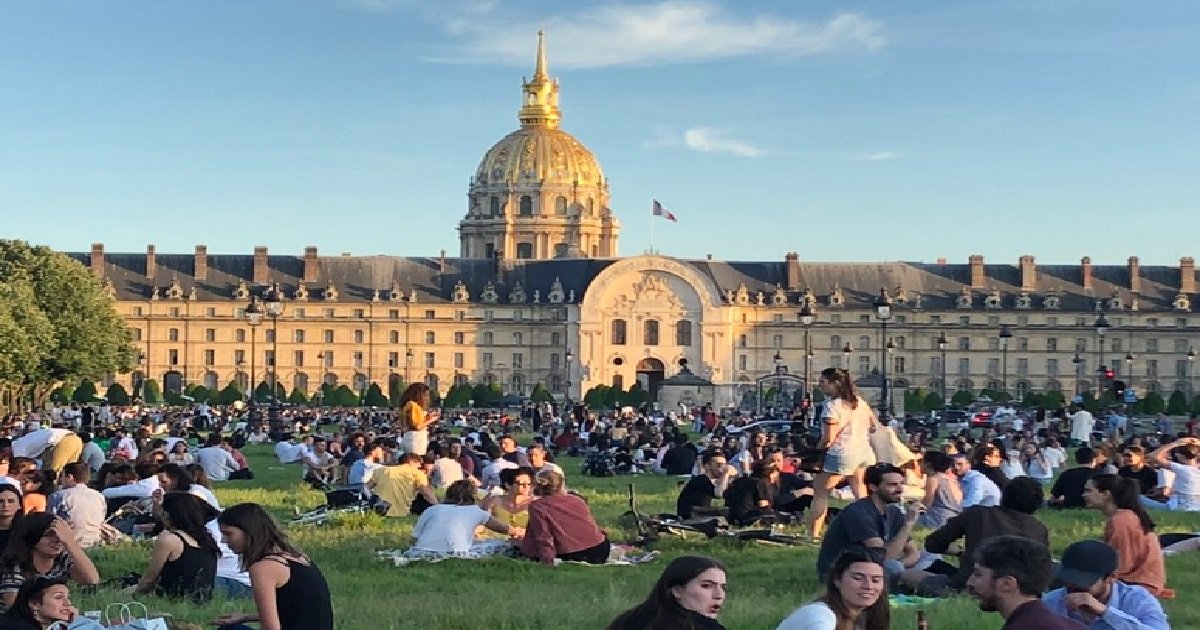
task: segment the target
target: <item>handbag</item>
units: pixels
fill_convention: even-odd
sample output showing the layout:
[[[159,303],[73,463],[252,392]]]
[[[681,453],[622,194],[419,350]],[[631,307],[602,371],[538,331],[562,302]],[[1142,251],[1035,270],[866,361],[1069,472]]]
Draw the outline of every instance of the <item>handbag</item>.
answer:
[[[107,605],[104,610],[104,627],[108,630],[169,630],[165,615],[157,612],[155,618],[151,616],[146,606],[139,602],[122,603],[116,602]],[[137,616],[136,608],[141,608],[141,617]],[[118,611],[114,616],[113,610]]]

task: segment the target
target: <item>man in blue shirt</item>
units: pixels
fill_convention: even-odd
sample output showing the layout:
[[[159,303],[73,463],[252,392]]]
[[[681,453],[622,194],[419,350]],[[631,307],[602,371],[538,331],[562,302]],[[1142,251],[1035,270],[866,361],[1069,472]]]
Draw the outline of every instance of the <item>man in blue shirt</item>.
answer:
[[[1124,583],[1115,578],[1118,561],[1117,553],[1112,547],[1100,541],[1085,540],[1069,545],[1063,553],[1057,577],[1066,586],[1046,593],[1043,597],[1044,604],[1056,614],[1081,622],[1093,630],[1170,630],[1170,625],[1159,601],[1143,587]]]
[[[1002,500],[1001,491],[998,485],[981,472],[972,469],[971,461],[964,455],[955,455],[954,462],[954,472],[959,477],[963,492],[962,509],[976,505],[991,506],[998,506]]]

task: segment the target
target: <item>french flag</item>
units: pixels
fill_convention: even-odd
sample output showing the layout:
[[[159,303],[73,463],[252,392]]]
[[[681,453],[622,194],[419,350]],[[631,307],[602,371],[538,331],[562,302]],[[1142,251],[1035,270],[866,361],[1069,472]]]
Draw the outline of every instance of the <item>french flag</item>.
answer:
[[[655,216],[660,216],[672,222],[677,222],[677,217],[664,208],[657,200],[653,200],[652,214]]]

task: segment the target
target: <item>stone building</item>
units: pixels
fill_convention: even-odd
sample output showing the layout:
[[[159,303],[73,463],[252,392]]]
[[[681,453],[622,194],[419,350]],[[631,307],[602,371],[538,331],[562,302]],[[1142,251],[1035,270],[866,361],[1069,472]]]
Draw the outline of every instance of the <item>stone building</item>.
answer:
[[[559,397],[577,399],[598,383],[628,387],[637,380],[651,390],[686,364],[697,377],[713,381],[717,404],[735,403],[761,377],[785,366],[795,374],[814,374],[826,366],[842,366],[863,377],[883,364],[895,388],[921,387],[935,392],[1008,388],[1013,393],[1095,390],[1102,363],[1138,391],[1192,391],[1196,280],[1193,258],[1182,258],[1178,266],[1144,267],[1132,256],[1126,266],[1040,265],[1029,255],[1011,264],[989,264],[975,255],[964,264],[903,262],[811,263],[790,252],[773,261],[684,260],[660,255],[617,256],[619,225],[608,205],[608,184],[594,155],[559,127],[558,85],[548,74],[544,47],[539,36],[535,73],[523,86],[520,128],[487,151],[470,184],[459,257],[321,256],[317,247],[283,255],[258,246],[250,255],[210,255],[202,244],[192,254],[110,253],[100,243],[74,257],[92,269],[116,297],[143,355],[136,373],[111,377],[131,387],[142,378],[155,378],[170,392],[194,383],[211,388],[269,380],[274,371],[285,388],[313,392],[322,381],[363,390],[372,382],[423,380],[444,393],[451,383],[500,382],[509,393],[526,394],[539,382]],[[283,314],[253,329],[242,316],[248,301],[274,287],[284,295]],[[885,340],[873,306],[882,288],[893,303]],[[806,303],[815,315],[810,326],[802,324],[798,312]],[[1110,324],[1102,336],[1094,326],[1099,314]]]

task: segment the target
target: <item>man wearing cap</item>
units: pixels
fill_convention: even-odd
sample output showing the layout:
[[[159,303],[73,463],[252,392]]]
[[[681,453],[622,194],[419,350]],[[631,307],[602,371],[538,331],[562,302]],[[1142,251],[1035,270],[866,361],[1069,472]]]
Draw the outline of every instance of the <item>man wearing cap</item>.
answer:
[[[978,606],[982,611],[997,612],[1005,621],[1002,630],[1084,630],[1088,627],[1077,621],[1055,614],[1039,599],[1054,575],[1054,566],[1048,547],[1042,543],[1018,536],[998,536],[985,543],[978,549],[972,574],[967,583],[968,592],[978,600]]]
[[[1081,622],[1092,630],[1170,630],[1170,625],[1158,600],[1143,587],[1124,583],[1116,579],[1115,573],[1118,565],[1117,551],[1102,541],[1085,540],[1069,545],[1063,553],[1057,576],[1064,586],[1044,595],[1043,601],[1050,610],[1061,616]]]

